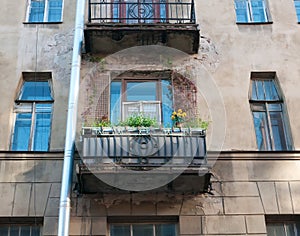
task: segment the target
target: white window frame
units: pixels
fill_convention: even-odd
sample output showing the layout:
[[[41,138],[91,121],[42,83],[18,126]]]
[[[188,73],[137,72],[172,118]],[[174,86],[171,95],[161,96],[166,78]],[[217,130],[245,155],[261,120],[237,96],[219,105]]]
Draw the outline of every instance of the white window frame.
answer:
[[[27,9],[26,18],[26,22],[31,23],[60,23],[64,20],[63,19],[64,0],[60,0],[62,1],[62,7],[60,21],[48,21],[49,4],[49,0],[45,0],[44,17],[43,21],[36,21],[38,22],[29,21],[31,8],[31,4],[32,0],[28,0]]]
[[[178,228],[178,224],[174,222],[167,222],[161,223],[157,222],[153,223],[155,222],[146,222],[144,223],[111,223],[109,226],[109,236],[113,236],[111,234],[111,228],[110,230],[111,225],[118,225],[129,226],[130,228],[130,236],[134,236],[133,233],[133,226],[136,225],[152,225],[153,229],[153,236],[156,236],[156,230],[155,230],[157,225],[168,224],[174,224],[176,232],[176,236],[179,236]]]
[[[144,116],[149,116],[150,118],[154,118],[156,119],[158,124],[160,125],[161,123],[161,102],[159,101],[139,101],[137,102],[123,102],[122,105],[122,121],[124,121],[129,117],[135,113],[141,113],[146,115]],[[155,117],[150,115],[144,110],[144,106],[148,104],[150,104],[155,106],[156,111],[156,115]],[[129,113],[125,112],[126,110],[125,106],[130,107],[130,105],[132,105],[138,108],[138,111],[136,112]]]
[[[268,8],[268,3],[267,5],[266,0],[262,0],[263,7],[264,11],[264,15],[265,21],[255,22],[253,18],[253,12],[252,8],[251,3],[252,0],[243,0],[246,2],[247,8],[247,22],[238,22],[237,20],[237,23],[259,23],[270,22]],[[235,9],[237,8],[235,4]]]

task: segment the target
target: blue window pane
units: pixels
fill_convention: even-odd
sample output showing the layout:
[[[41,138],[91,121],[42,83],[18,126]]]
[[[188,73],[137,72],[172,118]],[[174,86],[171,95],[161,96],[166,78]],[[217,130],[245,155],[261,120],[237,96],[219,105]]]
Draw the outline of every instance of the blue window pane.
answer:
[[[49,141],[51,125],[51,111],[52,105],[50,104],[37,104],[36,111],[35,128],[34,141],[33,146],[33,150],[38,151],[47,151],[49,146]]]
[[[10,229],[10,234],[8,235],[13,236],[19,236],[19,226],[11,226]]]
[[[20,229],[21,227],[20,231],[21,229],[21,234],[19,235],[24,235],[25,236],[30,235],[30,226],[21,226]]]
[[[256,136],[256,140],[257,142],[258,148],[260,151],[269,150],[271,149],[270,144],[270,138],[268,134],[269,134],[267,123],[267,120],[266,113],[262,112],[253,112],[254,123]]]
[[[161,225],[156,225],[156,234],[154,235],[159,236],[176,236],[177,234],[176,230],[176,226],[173,224],[159,224]]]
[[[133,236],[153,236],[153,225],[134,225],[132,226],[133,228]]]
[[[17,114],[16,119],[14,132],[12,148],[13,151],[28,151],[30,134],[31,124],[32,114],[30,113],[19,113],[21,114]]]
[[[44,21],[44,17],[45,1],[39,0],[31,0],[30,12],[29,17],[29,22],[42,22]]]
[[[257,96],[257,100],[265,100],[265,95],[263,81],[255,81],[256,90]]]
[[[6,226],[1,226],[0,229],[0,235],[8,235],[8,227]]]
[[[266,95],[265,100],[279,100],[279,95],[274,82],[273,80],[266,80],[264,81],[265,97]]]
[[[297,16],[298,20],[299,23],[300,21],[300,1],[299,0],[295,0],[294,2]]]
[[[266,22],[267,20],[265,14],[265,9],[263,0],[251,0],[252,14],[252,21],[255,22]]]
[[[41,235],[40,232],[40,227],[38,226],[32,226],[31,229],[31,236],[40,236]]]
[[[61,21],[62,9],[62,0],[49,0],[49,4],[48,21],[51,22],[59,22]]]
[[[112,124],[117,124],[121,119],[121,113],[120,115],[121,107],[121,82],[112,82],[110,88],[110,120]]]
[[[50,87],[48,82],[35,82],[28,81],[24,82],[22,91],[20,95],[20,100],[41,100],[45,101],[52,100],[51,92]]]
[[[163,0],[160,0],[160,6],[159,4],[160,10],[160,16],[161,20],[159,21],[163,22],[166,22],[167,15],[167,11],[165,2],[167,1]]]
[[[173,104],[172,87],[170,81],[166,80],[162,80],[162,108],[163,122],[163,126],[166,127],[172,127],[172,122],[171,117],[173,109]]]
[[[267,224],[267,235],[270,236],[283,236],[285,235],[284,226],[283,224]]]
[[[243,23],[248,22],[248,8],[246,0],[235,0],[236,17],[236,21],[240,23]]]
[[[156,82],[127,82],[126,93],[126,101],[156,101],[157,99],[157,93],[156,86]]]
[[[287,150],[287,146],[286,141],[284,127],[282,113],[280,112],[270,112],[271,125],[272,129],[274,145],[274,150]]]
[[[130,233],[130,225],[111,225],[110,230],[110,235],[113,236],[128,236],[132,235]],[[142,233],[141,235],[143,235]]]

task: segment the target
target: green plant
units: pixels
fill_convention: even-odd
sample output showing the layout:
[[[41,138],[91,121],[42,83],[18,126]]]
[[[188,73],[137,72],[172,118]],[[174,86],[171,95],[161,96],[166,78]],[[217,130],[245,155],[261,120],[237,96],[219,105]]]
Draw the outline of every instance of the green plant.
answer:
[[[136,113],[138,114],[134,114],[129,117],[124,121],[119,123],[120,126],[140,127],[146,127],[157,126],[157,121],[153,118],[151,118],[142,113]]]
[[[109,127],[111,126],[111,122],[108,120],[107,116],[102,116],[101,118],[97,118],[89,125],[92,127]]]
[[[206,130],[207,130],[208,127],[210,123],[210,121],[206,121],[201,119],[200,117],[196,117],[194,118],[189,120],[185,122],[185,126],[191,128],[200,128]]]

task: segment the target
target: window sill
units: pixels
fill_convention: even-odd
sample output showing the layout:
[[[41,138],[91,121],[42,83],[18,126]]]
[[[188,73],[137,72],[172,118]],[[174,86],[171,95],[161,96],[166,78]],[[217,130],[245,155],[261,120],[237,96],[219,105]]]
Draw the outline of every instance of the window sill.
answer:
[[[273,21],[270,21],[266,22],[236,22],[237,25],[264,25],[273,24]]]
[[[50,24],[61,24],[64,22],[60,21],[58,22],[23,22],[23,24],[30,24],[28,25],[37,24],[43,24],[41,25]]]

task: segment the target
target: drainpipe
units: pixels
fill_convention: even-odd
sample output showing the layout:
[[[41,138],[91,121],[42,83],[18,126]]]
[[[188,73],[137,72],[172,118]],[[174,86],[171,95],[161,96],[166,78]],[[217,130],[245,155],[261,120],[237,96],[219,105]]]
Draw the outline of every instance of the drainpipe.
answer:
[[[85,0],[77,0],[75,27],[73,47],[72,65],[71,72],[69,95],[67,123],[65,143],[64,154],[64,161],[63,165],[62,178],[60,200],[59,213],[58,232],[58,236],[68,236],[69,234],[70,215],[71,203],[71,189],[72,181],[73,163],[75,142],[76,130],[77,115],[78,99],[80,79],[81,52],[81,48],[83,39],[84,19],[85,5]]]

